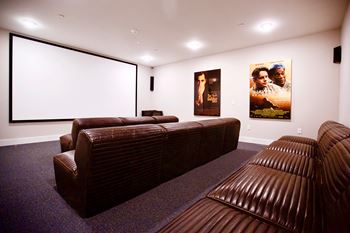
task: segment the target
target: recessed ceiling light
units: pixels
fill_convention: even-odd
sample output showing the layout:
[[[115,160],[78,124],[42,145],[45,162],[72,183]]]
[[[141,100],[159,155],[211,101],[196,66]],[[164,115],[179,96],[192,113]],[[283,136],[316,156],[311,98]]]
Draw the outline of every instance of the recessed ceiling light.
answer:
[[[144,55],[140,58],[145,62],[149,62],[155,59],[154,58],[154,57],[150,55],[146,54],[147,55]]]
[[[260,23],[258,26],[258,30],[265,33],[268,32],[272,31],[275,27],[275,24],[271,22],[262,22],[264,23]]]
[[[194,51],[199,49],[203,47],[203,43],[199,41],[195,40],[194,40],[192,41],[191,41],[187,43],[186,42],[186,46],[192,50],[194,50]]]
[[[130,33],[133,35],[137,35],[139,32],[139,30],[135,28],[131,28],[133,29],[130,29]]]
[[[20,18],[19,21],[23,26],[29,29],[36,29],[41,27],[41,26],[38,22],[33,19],[29,18]]]

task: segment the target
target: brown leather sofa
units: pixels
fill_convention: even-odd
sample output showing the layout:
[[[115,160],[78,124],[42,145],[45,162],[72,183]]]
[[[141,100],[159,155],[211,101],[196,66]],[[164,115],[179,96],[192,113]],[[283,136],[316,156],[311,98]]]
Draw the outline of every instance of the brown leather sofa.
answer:
[[[240,126],[240,121],[234,118],[222,118],[217,119],[188,122],[132,125],[89,129],[80,130],[76,144],[76,150],[71,150],[57,155],[53,158],[57,189],[61,196],[83,217],[88,217],[100,212],[152,188],[167,180],[171,179],[237,148]]]
[[[194,232],[302,232],[310,232],[343,233],[350,232],[350,129],[341,124],[331,121],[326,121],[319,129],[317,141],[309,138],[290,136],[285,136],[272,143],[264,149],[210,192],[202,199],[186,210],[159,231],[163,233],[168,232],[185,233]]]
[[[78,136],[79,132],[83,129],[96,128],[108,127],[117,126],[134,125],[139,124],[155,124],[171,122],[177,122],[180,120],[175,116],[147,116],[143,117],[110,117],[88,118],[83,118],[75,119],[72,124],[71,134],[66,134],[61,136],[60,139],[61,152],[63,152],[75,149]]]

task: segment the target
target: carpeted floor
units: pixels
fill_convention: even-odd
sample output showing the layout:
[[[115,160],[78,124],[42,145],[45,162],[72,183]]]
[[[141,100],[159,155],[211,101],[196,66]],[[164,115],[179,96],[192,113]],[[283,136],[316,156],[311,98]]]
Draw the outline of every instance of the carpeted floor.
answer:
[[[239,143],[238,149],[155,188],[128,201],[90,218],[83,219],[61,198],[55,189],[55,183],[52,157],[60,151],[58,141],[0,147],[0,232],[11,232],[22,233],[37,232],[123,232],[132,233],[155,232],[182,211],[204,196],[210,190],[264,146],[246,143]]]

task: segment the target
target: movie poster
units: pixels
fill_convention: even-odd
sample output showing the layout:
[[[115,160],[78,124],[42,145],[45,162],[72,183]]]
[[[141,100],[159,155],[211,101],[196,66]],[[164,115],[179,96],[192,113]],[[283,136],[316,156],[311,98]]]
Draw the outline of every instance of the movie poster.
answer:
[[[249,68],[250,70],[250,110],[249,112],[250,118],[258,118],[281,119],[291,119],[291,95],[292,87],[291,64],[290,58],[285,60],[280,60],[265,62],[257,64],[251,64]]]
[[[203,71],[199,72],[195,72],[194,77],[194,115],[216,116],[220,116],[220,78],[221,72],[220,68],[215,70]]]

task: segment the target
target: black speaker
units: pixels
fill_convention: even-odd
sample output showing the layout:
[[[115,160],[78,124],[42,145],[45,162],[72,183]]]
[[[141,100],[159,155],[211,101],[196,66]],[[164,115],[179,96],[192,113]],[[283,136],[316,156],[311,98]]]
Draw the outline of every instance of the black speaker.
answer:
[[[150,91],[154,91],[154,76],[150,76]]]
[[[333,63],[337,63],[340,64],[341,62],[341,46],[338,46],[334,48],[333,51]]]

